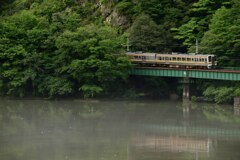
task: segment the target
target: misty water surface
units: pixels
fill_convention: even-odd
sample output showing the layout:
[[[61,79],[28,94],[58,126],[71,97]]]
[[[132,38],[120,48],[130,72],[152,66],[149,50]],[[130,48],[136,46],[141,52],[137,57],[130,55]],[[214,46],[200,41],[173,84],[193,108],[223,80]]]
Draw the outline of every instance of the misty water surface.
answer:
[[[240,160],[240,123],[239,108],[234,108],[231,106],[221,106],[212,104],[162,101],[114,101],[92,102],[84,102],[75,100],[55,101],[27,100],[22,101],[18,100],[1,100],[0,109],[0,159],[5,160],[168,160],[172,159],[193,160],[200,159],[213,160]]]

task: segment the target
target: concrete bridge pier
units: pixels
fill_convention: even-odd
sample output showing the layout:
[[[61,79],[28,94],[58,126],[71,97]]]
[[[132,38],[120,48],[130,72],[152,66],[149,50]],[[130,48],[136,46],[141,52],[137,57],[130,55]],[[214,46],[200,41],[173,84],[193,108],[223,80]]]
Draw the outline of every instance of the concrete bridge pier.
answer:
[[[240,97],[235,97],[234,100],[234,115],[238,115],[239,117],[240,113]]]
[[[235,97],[234,100],[234,107],[240,107],[240,97]]]
[[[189,85],[190,87],[190,82],[189,77],[184,77],[183,86],[183,99],[189,99],[190,97],[190,88]]]

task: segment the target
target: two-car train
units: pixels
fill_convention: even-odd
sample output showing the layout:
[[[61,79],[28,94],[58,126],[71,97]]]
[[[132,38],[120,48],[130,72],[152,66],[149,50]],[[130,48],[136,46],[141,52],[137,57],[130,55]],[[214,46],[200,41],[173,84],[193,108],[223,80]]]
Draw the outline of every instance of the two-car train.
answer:
[[[131,52],[127,52],[126,55],[131,58],[132,63],[144,66],[150,66],[169,67],[175,68],[200,69],[211,69],[215,68],[217,64],[216,57],[215,55],[194,54],[179,54],[175,53],[169,54],[146,53]]]

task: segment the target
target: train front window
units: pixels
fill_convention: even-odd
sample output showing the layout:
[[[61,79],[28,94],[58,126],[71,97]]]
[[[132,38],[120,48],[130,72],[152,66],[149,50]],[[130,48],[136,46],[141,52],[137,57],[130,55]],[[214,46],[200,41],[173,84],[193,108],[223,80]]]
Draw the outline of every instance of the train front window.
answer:
[[[208,58],[208,62],[212,62],[212,57],[210,55]]]

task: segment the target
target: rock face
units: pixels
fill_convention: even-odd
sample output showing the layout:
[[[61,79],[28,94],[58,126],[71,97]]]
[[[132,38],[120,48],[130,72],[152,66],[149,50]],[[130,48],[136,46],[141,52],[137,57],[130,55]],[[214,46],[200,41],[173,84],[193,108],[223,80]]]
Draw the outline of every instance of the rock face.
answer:
[[[105,19],[105,22],[110,25],[116,27],[123,27],[127,24],[127,20],[126,16],[120,15],[119,13],[115,7],[113,1],[109,0],[111,1],[108,1],[108,3],[101,3],[101,1],[99,1],[98,5],[102,14],[102,15]]]
[[[107,3],[102,3],[100,0],[97,4],[99,7],[102,14],[102,16],[106,17],[111,14],[112,10],[112,8],[113,4],[111,0]]]
[[[125,16],[119,15],[116,9],[114,9],[112,13],[107,17],[106,18],[106,23],[107,23],[111,25],[116,27],[119,26],[125,26],[127,23],[127,18]]]

